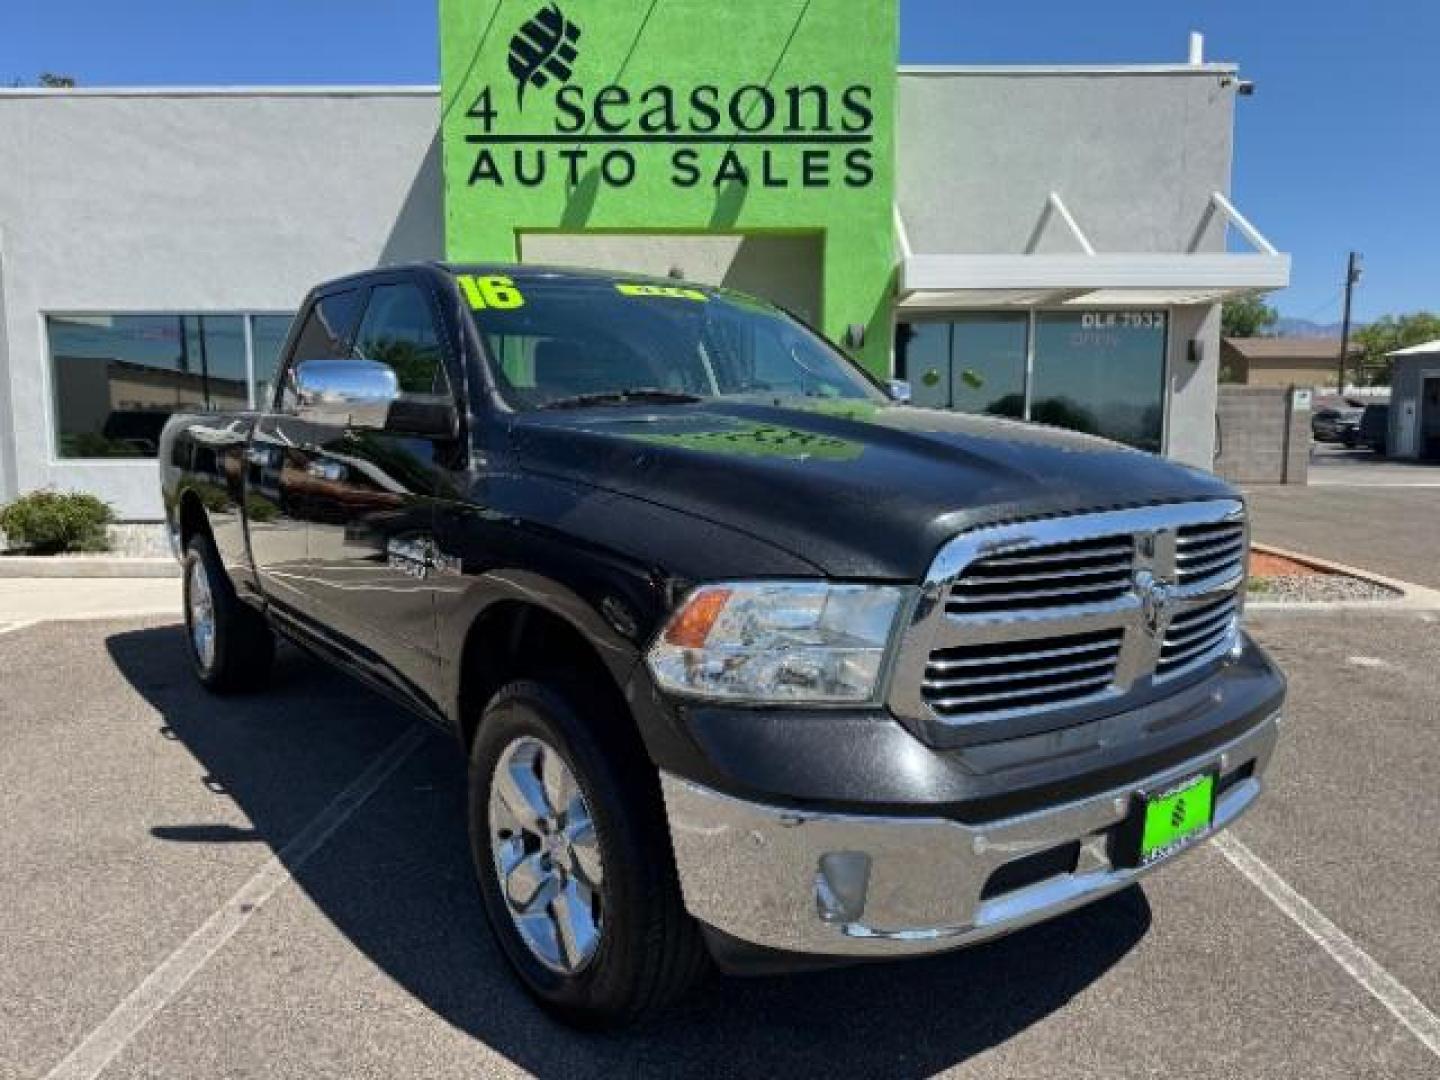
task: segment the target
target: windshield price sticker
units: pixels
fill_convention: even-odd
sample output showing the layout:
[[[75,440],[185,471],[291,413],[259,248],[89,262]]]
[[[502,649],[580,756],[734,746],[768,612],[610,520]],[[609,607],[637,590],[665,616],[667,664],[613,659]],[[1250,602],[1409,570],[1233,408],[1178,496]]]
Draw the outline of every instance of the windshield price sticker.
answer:
[[[457,281],[471,308],[475,310],[513,310],[524,306],[525,298],[511,277],[503,275],[478,276],[465,274],[458,276]]]
[[[653,297],[690,300],[704,303],[708,301],[708,296],[702,291],[687,287],[634,284],[617,284],[616,288],[619,293],[632,297]]]

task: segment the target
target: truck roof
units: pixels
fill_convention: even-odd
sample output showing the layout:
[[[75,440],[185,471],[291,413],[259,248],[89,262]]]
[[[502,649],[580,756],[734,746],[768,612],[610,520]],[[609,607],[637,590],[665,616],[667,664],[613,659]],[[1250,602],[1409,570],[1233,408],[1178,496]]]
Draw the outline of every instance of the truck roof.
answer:
[[[430,261],[382,266],[329,280],[318,286],[317,290],[329,290],[339,286],[364,280],[381,274],[421,270],[448,274],[505,275],[520,281],[533,281],[541,279],[565,279],[581,282],[607,283],[620,282],[666,286],[683,286],[712,292],[717,291],[714,286],[681,279],[638,273],[628,273],[576,267],[494,262],[464,262]]]
[[[555,278],[608,283],[619,282],[676,286],[680,285],[713,291],[713,286],[673,277],[662,277],[641,273],[619,272],[588,268],[529,264],[477,263],[461,263],[441,262],[433,265],[449,273],[502,274],[521,280],[534,280],[540,278]]]

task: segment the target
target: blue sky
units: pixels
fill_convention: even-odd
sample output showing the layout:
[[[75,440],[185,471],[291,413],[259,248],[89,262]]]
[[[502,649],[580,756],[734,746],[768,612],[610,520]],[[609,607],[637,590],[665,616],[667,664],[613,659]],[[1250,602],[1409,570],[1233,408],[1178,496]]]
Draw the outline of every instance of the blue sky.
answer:
[[[1285,314],[1327,322],[1339,319],[1344,253],[1354,246],[1366,257],[1366,277],[1357,295],[1357,315],[1364,320],[1388,312],[1440,308],[1440,75],[1434,60],[1440,29],[1440,4],[1433,0],[1111,0],[1081,5],[1070,0],[902,0],[902,61],[935,63],[1152,62],[1184,59],[1189,29],[1205,31],[1209,58],[1237,61],[1258,87],[1255,97],[1239,101],[1234,196],[1241,209],[1295,260],[1294,285],[1275,301]],[[73,74],[86,85],[435,82],[437,72],[434,4],[427,0],[5,0],[0,20],[0,80],[30,80],[43,69]]]

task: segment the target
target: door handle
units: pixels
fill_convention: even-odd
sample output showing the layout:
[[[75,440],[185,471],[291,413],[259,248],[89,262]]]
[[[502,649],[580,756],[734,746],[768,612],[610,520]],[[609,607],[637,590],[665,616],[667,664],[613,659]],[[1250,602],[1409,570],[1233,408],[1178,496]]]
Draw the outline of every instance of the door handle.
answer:
[[[346,467],[336,462],[316,462],[312,461],[306,465],[306,471],[310,476],[327,481],[334,482],[343,480],[346,474]]]

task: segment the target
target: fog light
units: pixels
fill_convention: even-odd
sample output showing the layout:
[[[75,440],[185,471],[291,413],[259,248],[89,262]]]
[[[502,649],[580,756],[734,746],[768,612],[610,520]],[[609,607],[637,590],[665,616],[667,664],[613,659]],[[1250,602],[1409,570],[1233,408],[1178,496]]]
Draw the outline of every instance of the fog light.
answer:
[[[816,898],[819,917],[825,922],[846,924],[860,921],[865,907],[871,864],[868,854],[857,852],[831,852],[821,857],[816,878]]]

